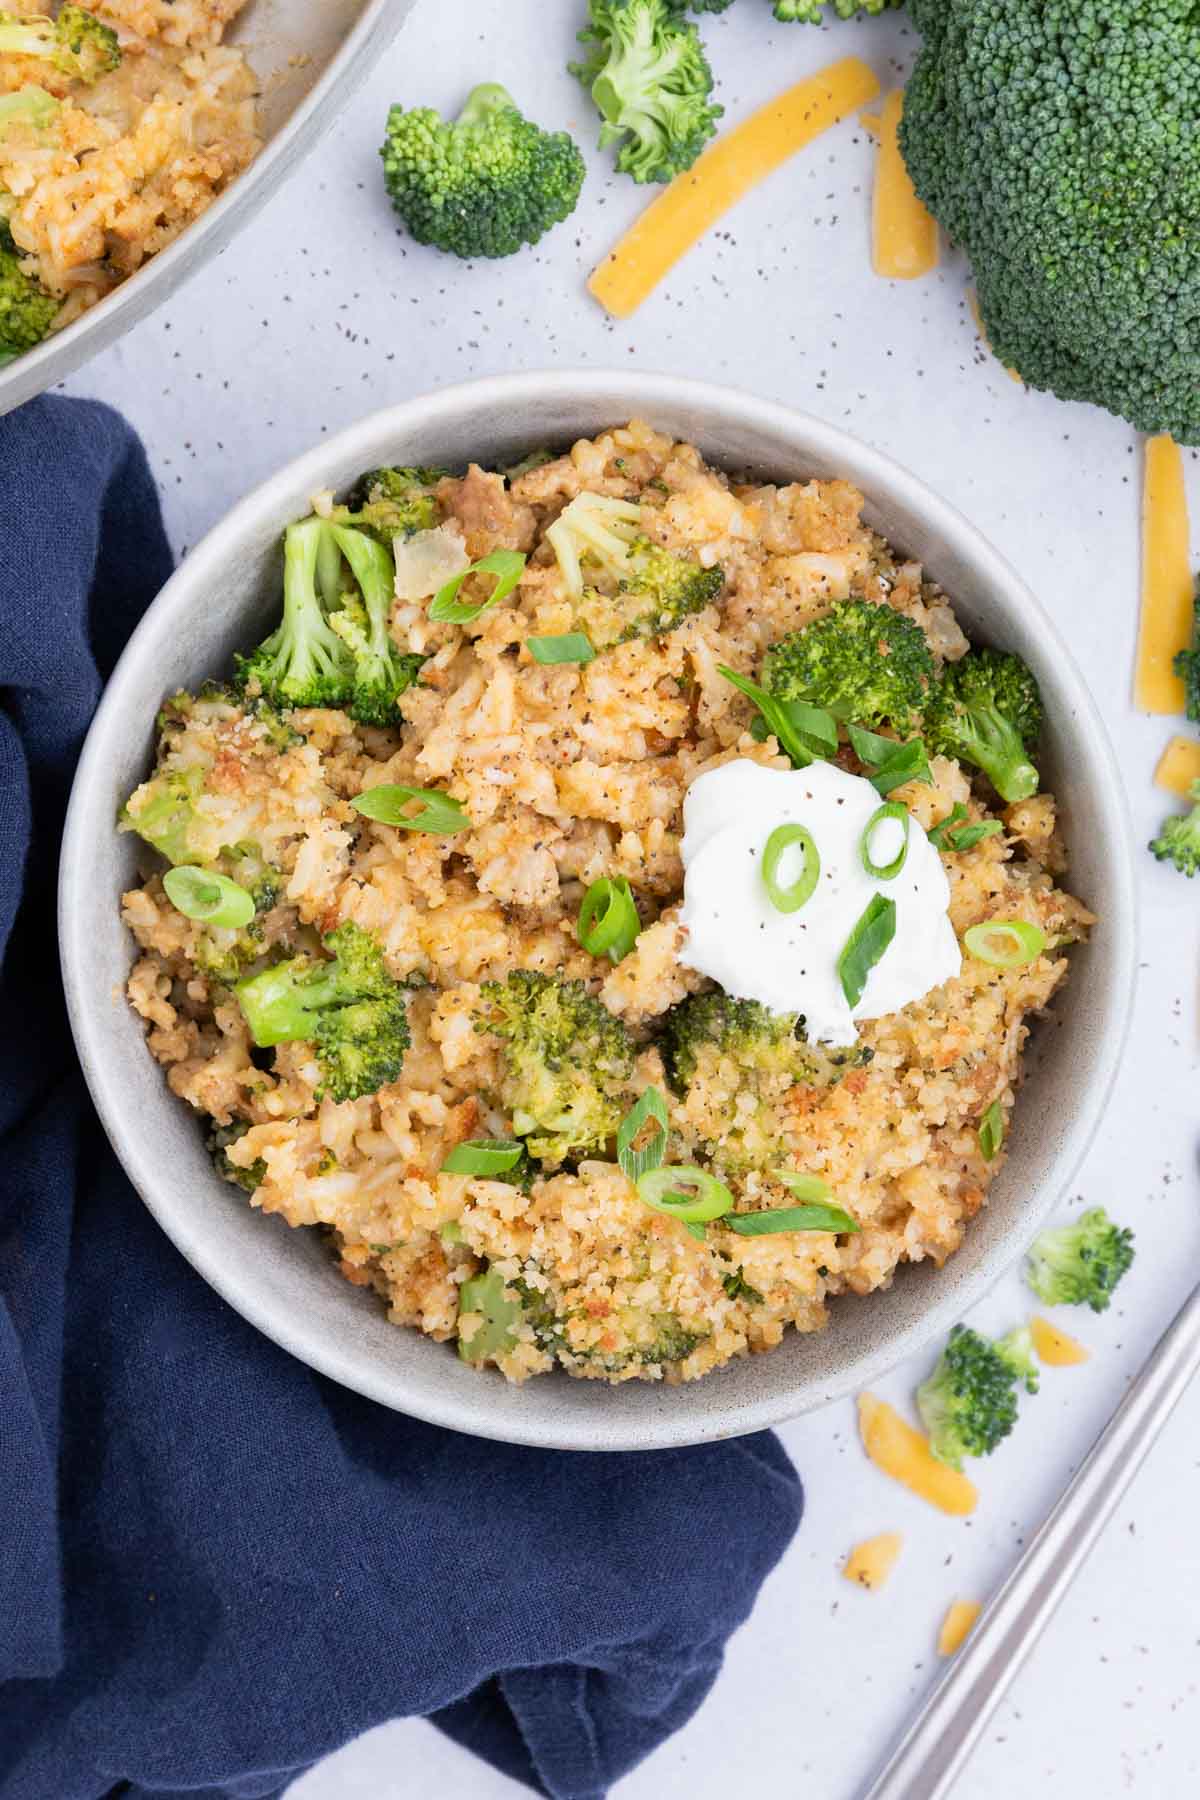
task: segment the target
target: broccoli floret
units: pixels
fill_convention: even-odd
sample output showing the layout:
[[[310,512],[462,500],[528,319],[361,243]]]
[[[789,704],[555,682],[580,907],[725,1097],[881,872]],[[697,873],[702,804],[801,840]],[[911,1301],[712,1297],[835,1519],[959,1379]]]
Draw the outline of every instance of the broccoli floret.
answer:
[[[686,9],[698,14],[708,13],[719,14],[725,11],[732,4],[734,0],[684,0]]]
[[[121,812],[120,823],[123,828],[132,830],[173,865],[191,863],[198,854],[192,835],[196,824],[195,804],[203,785],[203,771],[197,767],[161,771],[137,788]]]
[[[568,133],[547,131],[524,117],[502,85],[484,83],[473,90],[457,120],[447,124],[433,109],[391,107],[382,151],[385,185],[394,208],[415,240],[462,258],[507,256],[536,241],[575,210],[585,171],[582,155]]]
[[[525,1139],[531,1156],[554,1167],[566,1159],[605,1149],[615,1134],[624,1109],[624,1092],[632,1071],[635,1050],[623,1024],[578,981],[563,981],[539,971],[517,970],[504,980],[485,983],[476,1028],[496,1033],[503,1043],[505,1069],[498,1097],[511,1116],[514,1134]]]
[[[1027,1277],[1031,1289],[1047,1304],[1086,1305],[1098,1313],[1108,1309],[1114,1290],[1134,1260],[1133,1231],[1114,1224],[1101,1206],[1086,1210],[1073,1225],[1041,1233],[1030,1250]]]
[[[1037,684],[1030,670],[1017,655],[986,649],[971,651],[956,663],[948,664],[928,698],[923,730],[928,751],[965,762],[983,771],[1002,798],[1009,803],[1028,798],[1038,791],[1039,774],[1028,753],[1037,740],[1042,720],[1042,704]]]
[[[1149,849],[1158,860],[1172,863],[1179,872],[1190,878],[1200,872],[1200,780],[1192,783],[1190,790],[1192,805],[1188,812],[1174,815],[1165,820],[1158,836],[1150,842]]]
[[[637,503],[586,493],[571,501],[546,532],[574,606],[575,622],[598,650],[638,637],[656,637],[671,631],[719,597],[725,580],[721,566],[708,567],[656,545],[644,533],[642,509]]]
[[[61,7],[57,18],[41,17],[20,18],[0,10],[0,56],[15,55],[26,56],[44,61],[61,74],[91,84],[117,67],[122,59],[117,33],[82,6],[67,3]]]
[[[918,195],[972,264],[983,327],[994,355],[1033,387],[1107,407],[1147,433],[1168,432],[1182,443],[1200,443],[1200,395],[1194,345],[1200,310],[1200,268],[1194,224],[1200,211],[1200,64],[1196,56],[1197,9],[1186,0],[1070,0],[912,0],[911,17],[925,41],[906,89],[900,143]]]
[[[275,964],[237,984],[234,990],[256,1045],[262,1048],[304,1039],[314,1042],[322,1079],[322,1092],[338,1103],[368,1095],[397,1077],[410,1040],[403,988],[389,976],[379,945],[370,933],[348,922],[323,938],[330,960],[300,956]]]
[[[509,1353],[516,1345],[516,1330],[521,1318],[521,1303],[498,1270],[488,1266],[483,1272],[463,1282],[459,1292],[459,1317],[478,1316],[480,1320],[467,1338],[463,1337],[460,1323],[458,1344],[460,1358],[472,1362],[494,1360]]]
[[[235,658],[238,683],[281,707],[344,707],[352,700],[355,682],[355,661],[348,644],[333,630],[321,602],[317,585],[318,558],[328,526],[315,516],[288,527],[284,534],[284,608],[280,626],[249,656]]]
[[[398,700],[413,684],[424,660],[420,655],[400,653],[391,636],[389,623],[394,596],[395,574],[393,559],[387,548],[369,533],[336,524],[328,529],[330,538],[345,557],[356,583],[355,590],[341,593],[339,606],[328,615],[329,625],[346,646],[353,660],[352,691],[346,710],[360,723],[383,727],[395,725],[400,719]]]
[[[214,1125],[205,1142],[216,1169],[223,1179],[238,1186],[248,1193],[254,1193],[266,1177],[266,1162],[260,1158],[245,1168],[233,1164],[227,1154],[228,1146],[242,1137],[250,1128],[249,1122],[243,1120],[227,1126]]]
[[[711,101],[713,78],[696,27],[683,17],[671,0],[589,0],[589,24],[578,36],[588,49],[587,61],[569,64],[571,70],[588,89],[603,119],[599,145],[619,144],[615,166],[638,182],[665,182],[690,167],[713,134],[724,108]]]
[[[35,130],[43,130],[53,122],[60,110],[60,102],[39,86],[26,84],[16,91],[0,95],[0,138],[13,126],[26,125]]]
[[[418,532],[436,527],[440,519],[440,508],[435,495],[430,491],[448,472],[440,469],[383,467],[369,472],[359,480],[348,506],[336,507],[330,515],[332,522],[370,531],[389,541],[398,536],[409,537]]]
[[[1200,583],[1197,583],[1193,605],[1192,641],[1190,647],[1177,653],[1174,662],[1175,673],[1182,679],[1185,689],[1185,714],[1190,721],[1200,723]]]
[[[35,279],[23,271],[19,255],[4,223],[0,219],[0,367],[33,347],[46,336],[63,302],[45,291]]]
[[[685,1359],[703,1339],[703,1333],[687,1327],[674,1311],[621,1307],[607,1315],[605,1337],[612,1341],[611,1334],[631,1340],[623,1349],[609,1350],[577,1340],[567,1327],[575,1317],[591,1323],[591,1316],[579,1306],[566,1307],[551,1285],[537,1286],[522,1279],[510,1284],[520,1297],[521,1311],[539,1347],[575,1373],[598,1369],[607,1375],[635,1366],[645,1367],[675,1364]]]
[[[825,617],[769,647],[764,661],[763,685],[782,699],[806,701],[822,708],[839,720],[873,726],[888,722],[904,731],[915,725],[934,677],[934,662],[925,634],[918,625],[890,606],[852,600],[837,603]]]
[[[859,14],[876,16],[889,9],[899,8],[905,0],[775,0],[774,17],[781,22],[823,23],[827,4],[835,16],[844,20]]]
[[[1038,1377],[1025,1331],[995,1342],[964,1325],[955,1326],[935,1370],[917,1390],[918,1410],[929,1434],[933,1455],[952,1468],[961,1469],[963,1457],[989,1455],[1012,1430],[1017,1417],[1017,1388],[1022,1384],[1030,1394],[1037,1391]]]

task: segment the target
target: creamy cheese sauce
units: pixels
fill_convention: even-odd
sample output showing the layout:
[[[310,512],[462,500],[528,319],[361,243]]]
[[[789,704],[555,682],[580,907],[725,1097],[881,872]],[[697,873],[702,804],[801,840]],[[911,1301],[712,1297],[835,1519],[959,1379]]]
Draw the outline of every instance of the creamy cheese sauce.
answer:
[[[894,879],[878,879],[865,872],[861,853],[863,833],[882,800],[869,782],[822,760],[800,770],[775,771],[741,759],[697,777],[688,790],[684,806],[684,899],[680,920],[686,934],[679,961],[717,981],[728,994],[761,1002],[773,1011],[802,1013],[809,1040],[845,1046],[856,1039],[854,1021],[894,1013],[960,972],[961,953],[948,916],[949,884],[939,856],[916,819],[910,816],[907,857]],[[774,906],[762,876],[763,849],[773,829],[784,823],[802,824],[813,837],[820,860],[820,875],[811,898],[798,910],[787,914]],[[861,999],[851,1012],[836,967],[851,932],[875,893],[896,902],[896,930],[890,945],[869,973]],[[871,836],[871,857],[876,866],[886,866],[900,851],[903,825],[897,820],[882,822]],[[800,871],[800,851],[786,851],[777,878],[787,887]]]

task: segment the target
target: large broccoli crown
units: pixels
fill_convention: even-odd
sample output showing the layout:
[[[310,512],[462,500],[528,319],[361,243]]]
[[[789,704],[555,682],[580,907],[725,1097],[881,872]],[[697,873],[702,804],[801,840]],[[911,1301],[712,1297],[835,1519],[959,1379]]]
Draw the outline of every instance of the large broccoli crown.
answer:
[[[448,124],[431,108],[391,108],[382,152],[385,184],[395,209],[414,239],[463,258],[507,256],[539,240],[550,227],[568,217],[577,203],[586,167],[576,145],[565,132],[547,132],[523,116],[503,86],[486,83],[474,89],[457,121]]]
[[[44,291],[37,281],[23,272],[18,254],[4,225],[0,219],[0,366],[36,345],[46,336],[62,302]]]
[[[322,1091],[338,1103],[368,1095],[397,1077],[410,1040],[403,988],[389,976],[381,948],[371,934],[348,922],[324,937],[328,960],[300,956],[275,964],[237,984],[234,990],[256,1045],[262,1048],[304,1039],[314,1042],[322,1079]]]
[[[769,647],[764,663],[763,685],[785,700],[804,700],[827,710],[839,719],[874,726],[887,722],[907,730],[919,717],[934,676],[934,661],[925,634],[918,625],[892,607],[855,599],[836,603],[827,615]]]
[[[1113,1291],[1134,1260],[1133,1231],[1115,1225],[1102,1207],[1087,1209],[1073,1225],[1041,1233],[1029,1253],[1027,1278],[1033,1291],[1048,1304],[1086,1305],[1098,1313],[1109,1307]]]
[[[1107,407],[1148,432],[1169,432],[1180,442],[1200,443],[1200,392],[1194,348],[1200,326],[1200,273],[1195,224],[1200,208],[1200,61],[1195,54],[1200,10],[1194,0],[1075,0],[912,0],[912,17],[925,42],[906,90],[900,142],[917,193],[972,263],[983,325],[994,354],[1032,386]]]
[[[366,473],[357,484],[348,506],[335,508],[331,516],[334,521],[372,531],[385,538],[408,537],[419,531],[435,528],[440,518],[440,506],[431,490],[447,472],[439,469],[384,467]]]
[[[514,1134],[525,1139],[531,1155],[546,1164],[557,1165],[569,1157],[603,1150],[614,1136],[624,1109],[624,1092],[633,1068],[634,1049],[624,1025],[579,981],[564,981],[540,971],[516,970],[503,981],[485,982],[476,1028],[493,1032],[502,1040],[505,1066],[499,1098],[512,1116]]]
[[[587,60],[569,65],[589,91],[604,121],[599,138],[600,147],[618,143],[617,168],[640,182],[664,182],[690,167],[714,133],[723,108],[710,100],[714,80],[695,26],[684,18],[672,0],[589,0],[589,25],[578,35],[589,51]]]
[[[0,11],[0,56],[11,55],[29,56],[46,62],[61,74],[90,84],[117,67],[121,60],[121,50],[116,32],[83,7],[75,4],[64,4],[55,18],[36,16],[22,19],[6,11]]]
[[[1011,1431],[1016,1421],[1018,1384],[1035,1393],[1038,1384],[1035,1366],[1023,1334],[1014,1334],[1014,1340],[991,1341],[969,1327],[958,1325],[953,1329],[937,1366],[917,1392],[918,1408],[929,1435],[933,1456],[959,1470],[964,1456],[989,1455]]]
[[[576,619],[597,649],[639,637],[655,637],[671,631],[718,598],[725,582],[721,566],[707,567],[652,542],[645,534],[642,507],[636,502],[583,492],[568,504],[546,533],[559,565],[569,595],[575,603]]]
[[[1157,837],[1150,842],[1149,849],[1158,860],[1172,863],[1178,871],[1190,878],[1200,872],[1200,780],[1192,783],[1190,793],[1193,804],[1189,812],[1170,816],[1164,823]]]
[[[1039,788],[1039,774],[1028,754],[1040,732],[1043,710],[1036,679],[1018,656],[985,648],[971,651],[959,661],[948,665],[928,698],[923,733],[929,750],[968,763],[985,773],[1002,798],[1009,803],[1031,797]]]

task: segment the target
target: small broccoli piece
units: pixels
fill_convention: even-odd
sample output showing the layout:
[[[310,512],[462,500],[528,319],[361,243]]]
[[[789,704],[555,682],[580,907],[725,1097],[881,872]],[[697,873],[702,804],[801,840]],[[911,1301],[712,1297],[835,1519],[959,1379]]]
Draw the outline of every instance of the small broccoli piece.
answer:
[[[1038,1376],[1024,1332],[993,1342],[967,1326],[956,1325],[933,1372],[917,1390],[918,1409],[927,1430],[933,1455],[952,1468],[961,1469],[963,1457],[990,1454],[1011,1431],[1016,1421],[1018,1384],[1031,1393],[1037,1390]]]
[[[877,16],[887,10],[902,6],[905,0],[775,0],[774,17],[781,22],[798,22],[820,24],[825,21],[825,8],[827,3],[836,17],[845,20],[860,14]]]
[[[354,593],[342,593],[339,606],[327,616],[331,630],[343,641],[353,660],[352,691],[346,709],[360,723],[382,727],[395,725],[401,719],[397,700],[413,685],[424,659],[419,655],[400,653],[390,634],[389,623],[394,596],[395,570],[391,552],[372,535],[339,524],[329,527],[329,535],[349,565],[356,584]]]
[[[55,19],[37,16],[22,19],[0,10],[0,56],[15,55],[26,56],[44,61],[61,74],[91,84],[117,67],[122,59],[117,33],[82,6],[65,3]]]
[[[1197,583],[1193,605],[1192,646],[1177,653],[1174,662],[1174,671],[1184,681],[1185,692],[1185,714],[1190,721],[1200,723],[1200,583]]]
[[[15,91],[0,95],[0,138],[11,127],[25,125],[36,131],[42,131],[53,122],[59,113],[61,103],[39,86],[27,84]]]
[[[575,622],[598,650],[635,638],[660,636],[678,627],[685,619],[717,600],[725,582],[721,566],[707,567],[653,543],[644,533],[642,508],[636,503],[585,493],[570,502],[546,533],[575,608]]]
[[[710,100],[714,80],[695,25],[684,18],[671,0],[589,0],[589,24],[578,36],[588,49],[587,61],[571,63],[568,68],[587,87],[604,121],[599,138],[600,147],[619,144],[615,166],[638,182],[665,182],[690,167],[713,134],[723,108]]]
[[[308,1039],[315,1043],[323,1090],[337,1103],[369,1095],[397,1077],[410,1040],[403,988],[388,975],[381,949],[371,934],[348,922],[324,937],[329,961],[300,956],[278,963],[238,983],[234,990],[256,1045],[264,1047]]]
[[[808,702],[829,712],[837,719],[873,727],[889,722],[902,731],[913,727],[921,713],[934,676],[934,660],[924,633],[918,625],[890,606],[858,600],[836,603],[827,615],[769,647],[764,661],[763,686],[782,699]]]
[[[489,1266],[484,1271],[462,1283],[459,1293],[459,1319],[478,1316],[480,1321],[465,1339],[460,1325],[458,1342],[459,1354],[464,1360],[477,1363],[486,1360],[495,1360],[511,1352],[516,1343],[516,1330],[521,1318],[521,1305],[499,1271]]]
[[[132,830],[173,865],[191,863],[197,855],[192,835],[197,822],[195,804],[203,785],[203,770],[195,767],[183,770],[173,769],[160,772],[138,787],[122,810],[119,820],[122,828]]]
[[[1003,799],[1009,803],[1028,798],[1038,791],[1039,773],[1027,753],[1036,742],[1041,727],[1042,705],[1036,681],[1022,659],[1012,654],[983,648],[969,652],[959,662],[948,664],[929,696],[923,729],[928,750],[980,768]]]
[[[355,661],[349,646],[332,628],[317,589],[318,559],[328,526],[315,516],[288,527],[284,534],[284,608],[280,626],[250,655],[235,658],[238,684],[279,707],[343,707],[352,700],[355,682]]]
[[[1179,872],[1190,878],[1200,872],[1200,780],[1192,783],[1190,793],[1192,804],[1190,811],[1172,816],[1165,820],[1158,836],[1150,842],[1149,849],[1158,860],[1172,863]]]
[[[710,13],[719,14],[728,9],[734,0],[684,0],[684,8],[698,14]]]
[[[507,256],[536,241],[575,210],[586,168],[577,146],[566,132],[548,132],[523,116],[503,86],[484,83],[473,90],[457,120],[448,124],[432,109],[391,107],[382,151],[385,186],[396,211],[415,240],[462,258]]]
[[[265,1162],[261,1157],[245,1168],[233,1164],[227,1154],[228,1146],[242,1137],[250,1128],[249,1122],[243,1120],[228,1126],[218,1126],[215,1122],[206,1140],[206,1145],[217,1171],[223,1179],[238,1186],[248,1193],[254,1193],[265,1178],[267,1172]]]
[[[440,507],[432,489],[448,472],[440,469],[383,467],[369,472],[360,479],[348,505],[335,508],[330,516],[332,522],[370,531],[389,541],[398,536],[409,537],[418,532],[436,527],[440,520]]]
[[[1041,1233],[1030,1250],[1027,1280],[1033,1291],[1047,1304],[1086,1305],[1097,1313],[1107,1310],[1116,1287],[1134,1260],[1133,1231],[1114,1224],[1101,1206],[1086,1210],[1073,1225]]]
[[[563,981],[542,972],[517,969],[504,980],[484,983],[476,1029],[494,1032],[503,1042],[505,1069],[498,1097],[512,1117],[514,1134],[525,1139],[531,1156],[554,1167],[568,1158],[604,1150],[614,1136],[624,1109],[623,1096],[633,1068],[634,1049],[624,1025],[577,981]]]
[[[46,336],[62,304],[61,300],[47,293],[34,278],[22,270],[20,257],[4,224],[0,219],[0,367],[33,347]]]

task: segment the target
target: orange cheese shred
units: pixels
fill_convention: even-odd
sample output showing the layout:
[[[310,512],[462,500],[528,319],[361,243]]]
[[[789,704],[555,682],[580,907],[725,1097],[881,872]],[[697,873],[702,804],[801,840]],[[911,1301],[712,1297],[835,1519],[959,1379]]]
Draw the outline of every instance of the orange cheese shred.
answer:
[[[869,1590],[881,1588],[888,1579],[902,1548],[903,1540],[901,1534],[887,1531],[853,1546],[843,1566],[842,1573],[845,1578]]]
[[[941,1626],[937,1642],[937,1653],[944,1658],[955,1654],[973,1628],[982,1610],[981,1603],[957,1600],[950,1605]]]
[[[1200,779],[1200,741],[1179,736],[1172,738],[1163,752],[1156,767],[1154,778],[1158,785],[1184,799],[1190,799],[1191,784]]]
[[[1030,1329],[1033,1345],[1039,1360],[1048,1366],[1073,1366],[1089,1360],[1091,1353],[1079,1342],[1041,1316],[1035,1316],[1031,1321]]]
[[[884,278],[908,280],[922,277],[938,265],[939,255],[937,224],[917,196],[899,147],[898,132],[903,110],[903,89],[891,91],[884,101],[880,124],[880,146],[875,180],[873,210],[873,265],[876,274]]]
[[[1190,568],[1190,533],[1183,464],[1179,448],[1169,436],[1161,435],[1147,439],[1144,447],[1141,610],[1134,685],[1134,703],[1146,713],[1183,714],[1185,703],[1184,683],[1172,667],[1175,654],[1190,645],[1193,613],[1193,583]]]
[[[963,1474],[938,1461],[931,1452],[927,1438],[904,1420],[889,1404],[868,1392],[858,1398],[858,1413],[861,1438],[868,1457],[880,1470],[941,1511],[956,1516],[965,1516],[974,1510],[978,1497],[976,1488]]]
[[[778,95],[743,122],[720,135],[689,169],[675,178],[647,208],[590,277],[587,288],[613,317],[624,319],[632,315],[675,264],[741,197],[810,141],[879,95],[879,82],[869,67],[858,58],[848,56]]]

